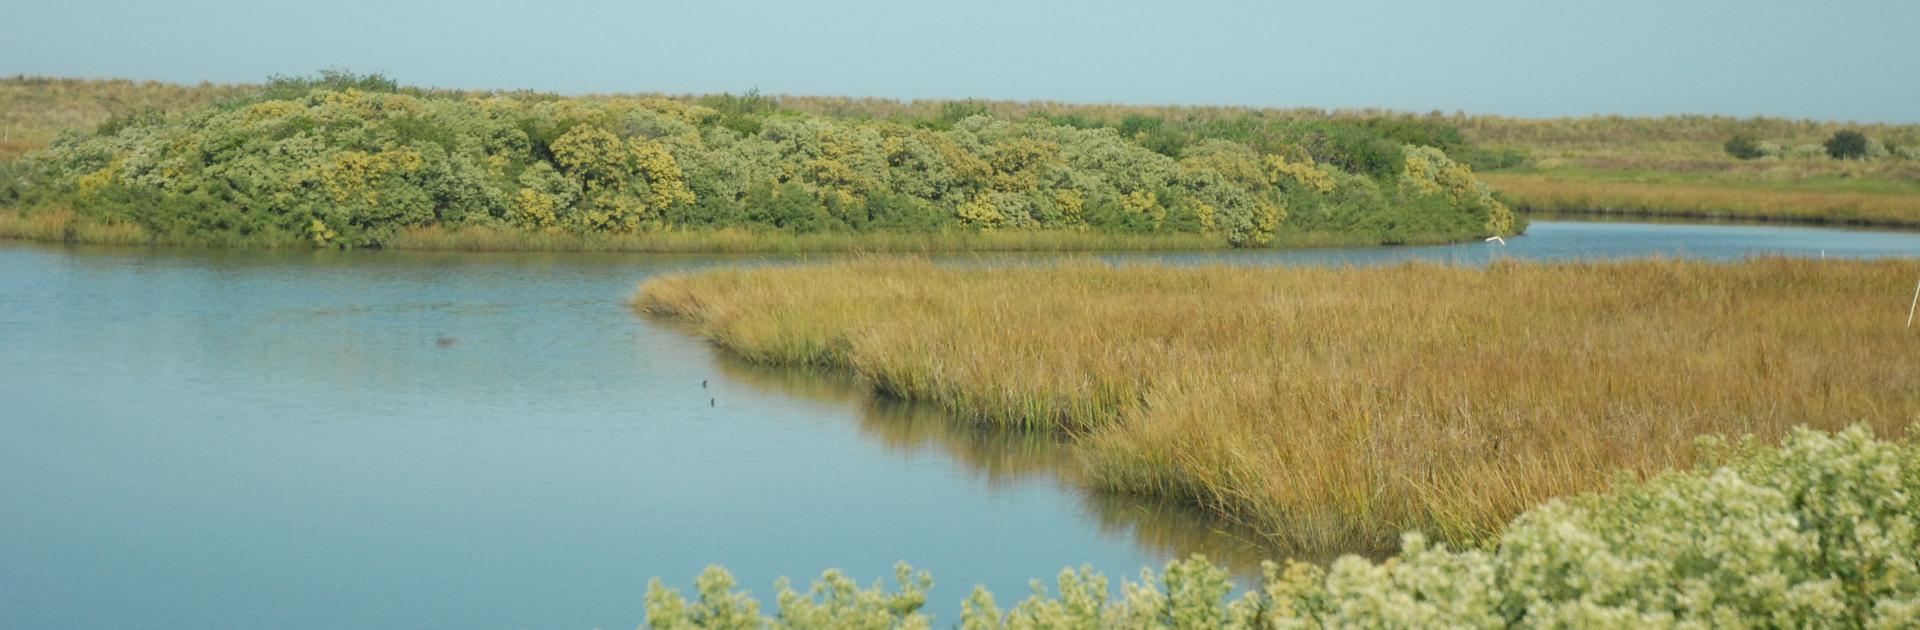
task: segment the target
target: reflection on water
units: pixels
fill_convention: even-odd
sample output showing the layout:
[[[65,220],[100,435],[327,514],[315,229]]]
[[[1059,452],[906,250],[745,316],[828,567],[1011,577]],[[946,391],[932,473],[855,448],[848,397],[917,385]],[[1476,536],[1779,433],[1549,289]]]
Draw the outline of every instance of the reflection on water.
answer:
[[[1173,554],[1105,524],[1058,473],[1048,441],[942,439],[949,424],[882,413],[842,387],[829,395],[742,379],[697,337],[633,315],[626,302],[636,283],[654,274],[725,264],[779,264],[793,258],[533,254],[344,253],[0,245],[0,496],[0,627],[636,627],[649,578],[684,590],[707,564],[727,565],[747,588],[764,596],[782,575],[805,581],[831,567],[868,582],[903,561],[935,572],[930,612],[951,620],[974,584],[1012,594],[1066,566],[1087,564],[1116,575],[1163,563]]]
[[[872,395],[855,380],[839,373],[807,368],[783,368],[758,365],[720,355],[715,361],[725,375],[741,382],[796,396],[854,406],[858,411],[858,426],[863,437],[877,442],[897,452],[916,453],[931,445],[951,458],[959,471],[976,476],[990,484],[1002,486],[1033,479],[1054,479],[1072,475],[1073,460],[1063,439],[1048,433],[978,429],[956,421],[937,409]]]
[[[770,367],[724,357],[717,360],[723,372],[736,380],[798,396],[859,406],[861,433],[904,455],[932,446],[947,454],[960,470],[980,477],[993,486],[1035,479],[1054,480],[1075,497],[1084,512],[1095,517],[1103,534],[1130,539],[1167,557],[1183,557],[1197,553],[1227,565],[1239,578],[1257,577],[1262,560],[1293,557],[1305,560],[1326,560],[1337,554],[1331,551],[1299,552],[1274,548],[1258,532],[1217,518],[1189,505],[1157,498],[1090,490],[1079,483],[1078,460],[1064,436],[1046,432],[991,429],[969,426],[935,408],[872,395],[868,389],[848,375],[815,369]]]

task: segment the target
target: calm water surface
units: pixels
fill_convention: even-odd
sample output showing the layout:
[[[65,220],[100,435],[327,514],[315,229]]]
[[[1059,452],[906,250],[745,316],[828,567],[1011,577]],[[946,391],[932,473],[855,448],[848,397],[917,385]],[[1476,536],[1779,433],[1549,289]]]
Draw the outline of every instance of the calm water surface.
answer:
[[[0,241],[0,627],[635,627],[643,620],[642,593],[653,575],[684,589],[707,563],[728,565],[757,595],[768,596],[778,575],[806,579],[831,566],[870,582],[902,559],[935,572],[931,610],[949,624],[968,589],[984,582],[1008,604],[1025,595],[1028,578],[1049,578],[1064,566],[1091,564],[1117,578],[1197,549],[1247,567],[1263,554],[1245,534],[1175,507],[1079,492],[1067,478],[1071,465],[1049,438],[964,431],[928,412],[872,400],[839,378],[737,365],[670,324],[637,317],[624,304],[636,283],[651,274],[764,259],[619,255],[337,253],[61,248]],[[1114,259],[1245,264],[1366,264],[1425,259],[1474,264],[1500,257],[1554,259],[1660,255],[1731,259],[1758,254],[1846,257],[1920,256],[1920,234],[1806,228],[1541,222],[1508,245],[1115,255]]]

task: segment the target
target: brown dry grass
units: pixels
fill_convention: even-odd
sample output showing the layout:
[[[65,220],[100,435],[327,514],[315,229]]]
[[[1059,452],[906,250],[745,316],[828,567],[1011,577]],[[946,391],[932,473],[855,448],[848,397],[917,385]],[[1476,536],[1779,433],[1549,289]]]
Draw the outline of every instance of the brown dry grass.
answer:
[[[1602,488],[1618,470],[1641,475],[1690,463],[1696,435],[1752,435],[1772,441],[1796,423],[1831,429],[1861,421],[1895,437],[1920,416],[1920,330],[1901,326],[1920,263],[1760,260],[1728,265],[1672,261],[1589,264],[1499,264],[1479,270],[1421,264],[1375,269],[1118,268],[1090,263],[1034,268],[961,268],[876,259],[821,266],[719,270],[650,280],[635,302],[642,311],[691,320],[705,336],[737,355],[766,363],[843,366],[885,393],[944,406],[959,417],[998,426],[1060,429],[1073,433],[1090,484],[1108,490],[1179,498],[1253,526],[1277,541],[1304,549],[1381,549],[1412,528],[1463,541],[1479,538],[1545,498]]]

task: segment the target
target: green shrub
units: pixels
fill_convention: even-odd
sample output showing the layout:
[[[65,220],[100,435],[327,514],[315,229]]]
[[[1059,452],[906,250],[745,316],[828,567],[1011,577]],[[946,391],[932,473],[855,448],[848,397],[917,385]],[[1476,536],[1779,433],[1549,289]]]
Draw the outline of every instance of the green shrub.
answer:
[[[1054,595],[1041,591],[1003,612],[990,592],[977,587],[964,603],[959,626],[969,630],[1024,628],[1253,629],[1341,627],[1808,627],[1903,628],[1920,622],[1920,445],[1879,440],[1862,427],[1832,435],[1799,429],[1774,448],[1710,441],[1715,458],[1693,470],[1668,473],[1643,482],[1621,481],[1613,492],[1552,501],[1516,518],[1499,538],[1481,549],[1451,550],[1409,533],[1398,557],[1380,564],[1350,555],[1327,566],[1266,563],[1261,586],[1234,596],[1226,570],[1196,556],[1124,584],[1114,599],[1105,578],[1087,568],[1061,572]],[[932,579],[897,568],[898,591],[860,590],[846,577],[831,571],[805,596],[780,585],[778,620],[762,617],[754,600],[732,590],[732,578],[716,567],[701,575],[694,603],[654,581],[646,597],[648,622],[657,628],[927,628],[933,620],[919,612]]]
[[[700,98],[698,103],[715,111],[719,115],[718,125],[744,135],[756,135],[762,128],[762,118],[778,111],[778,104],[774,98],[762,94],[755,88],[742,95],[725,94],[713,95]]]
[[[1746,160],[1757,159],[1766,156],[1760,145],[1760,141],[1750,136],[1742,135],[1736,135],[1727,141],[1724,146],[1726,153],[1738,159]]]
[[[967,101],[949,101],[941,104],[939,114],[935,117],[920,124],[925,127],[938,130],[951,130],[959,121],[976,116],[987,116],[991,114],[984,104],[969,100]]]
[[[338,92],[351,89],[363,92],[376,92],[393,93],[402,91],[402,87],[394,80],[380,73],[360,74],[341,69],[326,69],[319,72],[317,76],[273,75],[254,95],[238,102],[253,102],[298,99],[319,91],[331,91]]]
[[[1479,171],[1507,169],[1525,166],[1530,160],[1529,152],[1517,147],[1505,147],[1491,148],[1475,146],[1469,146],[1447,151],[1451,155],[1455,155],[1464,163]]]
[[[1868,152],[1868,139],[1858,131],[1848,130],[1843,130],[1836,133],[1824,142],[1824,147],[1828,155],[1834,159],[1864,159]]]

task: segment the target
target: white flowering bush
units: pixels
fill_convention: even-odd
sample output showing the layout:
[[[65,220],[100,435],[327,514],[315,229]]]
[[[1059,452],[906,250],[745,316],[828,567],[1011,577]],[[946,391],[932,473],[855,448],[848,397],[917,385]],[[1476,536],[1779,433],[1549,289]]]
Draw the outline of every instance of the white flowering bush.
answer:
[[[1063,571],[1051,596],[1036,581],[1033,595],[1010,610],[999,610],[991,593],[977,587],[965,602],[959,625],[966,630],[1395,627],[1548,627],[1651,628],[1787,627],[1920,628],[1920,446],[1878,439],[1867,428],[1857,426],[1834,435],[1799,429],[1775,448],[1709,441],[1707,462],[1697,469],[1666,474],[1643,482],[1623,480],[1613,492],[1552,501],[1522,515],[1482,549],[1452,550],[1408,533],[1399,556],[1378,564],[1352,555],[1324,568],[1306,563],[1265,564],[1263,585],[1235,596],[1226,571],[1200,557],[1170,563],[1160,576],[1144,570],[1139,581],[1122,583],[1116,599],[1106,579],[1088,568]],[[780,585],[778,616],[762,617],[752,599],[732,591],[732,578],[713,567],[698,579],[699,598],[692,603],[655,582],[646,597],[648,623],[655,628],[781,628],[804,629],[926,628],[932,620],[918,612],[932,579],[901,566],[897,593],[859,589],[846,577],[831,571],[805,596]]]
[[[1868,159],[1884,159],[1891,157],[1892,153],[1888,147],[1882,142],[1878,140],[1869,140],[1866,145],[1866,150],[1865,157]]]

